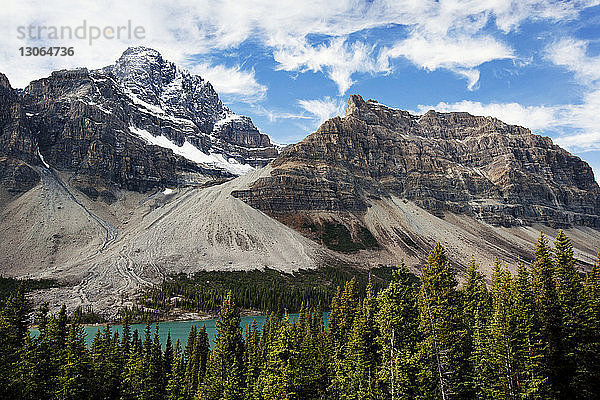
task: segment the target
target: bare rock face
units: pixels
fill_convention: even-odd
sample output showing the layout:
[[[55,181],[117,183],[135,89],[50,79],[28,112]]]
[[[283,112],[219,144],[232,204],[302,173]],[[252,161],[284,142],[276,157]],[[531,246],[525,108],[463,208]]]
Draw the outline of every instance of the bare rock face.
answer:
[[[141,192],[164,186],[202,185],[209,181],[220,181],[234,177],[266,164],[277,156],[278,151],[265,134],[260,133],[249,118],[236,115],[223,104],[209,82],[163,59],[157,51],[142,47],[128,48],[115,64],[102,69],[90,71],[85,68],[52,72],[50,77],[34,81],[21,94],[13,90],[5,76],[0,74],[0,154],[34,165],[45,166],[69,173],[86,188],[96,189],[111,183],[123,189]]]
[[[35,138],[25,118],[25,114],[17,94],[4,74],[0,74],[0,150],[0,186],[0,191],[5,191],[11,197],[20,195],[35,186],[39,181],[39,176],[26,162],[38,163],[39,159],[35,156],[36,146]]]
[[[11,86],[6,76],[0,73],[0,154],[25,159],[29,161],[36,159],[35,152],[37,148],[35,138],[31,131],[30,127],[26,120],[24,111],[19,97],[17,93]]]
[[[410,201],[441,218],[447,213],[463,214],[497,226],[519,226],[540,223],[554,227],[586,226],[600,229],[600,189],[588,164],[552,143],[551,139],[533,134],[526,128],[506,124],[494,118],[474,116],[467,113],[438,113],[432,110],[419,117],[352,94],[349,99],[346,115],[328,120],[315,132],[299,143],[286,149],[272,164],[273,168],[270,176],[259,179],[247,190],[235,192],[235,196],[312,237],[318,231],[316,239],[322,241],[324,225],[342,221],[359,247],[369,242],[369,235],[364,232],[363,218],[372,201],[393,196]]]
[[[255,166],[264,166],[279,154],[267,135],[260,133],[248,117],[237,115],[223,104],[210,83],[198,75],[194,75],[170,62],[163,59],[159,52],[145,47],[133,47],[126,50],[114,65],[104,68],[102,72],[113,78],[129,97],[144,111],[145,117],[153,116],[163,123],[179,125],[178,129],[157,132],[156,122],[143,120],[136,121],[153,133],[163,134],[180,146],[187,140],[203,152],[225,154],[226,159],[232,157],[240,163]]]

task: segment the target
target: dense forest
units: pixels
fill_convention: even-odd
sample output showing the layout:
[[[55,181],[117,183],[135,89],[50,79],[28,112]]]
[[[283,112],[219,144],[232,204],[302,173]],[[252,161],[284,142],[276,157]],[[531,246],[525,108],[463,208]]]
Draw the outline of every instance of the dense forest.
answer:
[[[600,261],[584,276],[577,273],[571,242],[561,231],[552,249],[543,235],[539,239],[532,264],[514,266],[515,274],[497,261],[488,286],[474,261],[470,262],[464,283],[459,289],[456,275],[439,243],[433,248],[418,280],[401,264],[387,288],[377,291],[370,283],[362,296],[355,280],[349,280],[334,294],[327,328],[318,309],[302,308],[298,322],[293,322],[285,315],[272,314],[260,330],[256,324],[241,328],[239,312],[231,292],[222,299],[214,347],[210,349],[206,329],[192,330],[185,348],[169,339],[164,347],[149,323],[141,336],[130,330],[126,319],[121,337],[106,326],[86,348],[83,330],[76,316],[69,320],[64,309],[57,315],[51,315],[43,308],[38,311],[39,336],[31,339],[27,330],[27,307],[21,288],[8,299],[0,316],[0,390],[4,399],[399,399],[595,399],[600,391]]]
[[[190,311],[218,312],[225,296],[230,293],[237,306],[241,308],[265,312],[279,310],[294,313],[299,312],[302,307],[327,309],[336,293],[336,288],[354,278],[360,294],[364,294],[369,280],[377,291],[386,287],[392,279],[393,268],[385,266],[376,267],[369,270],[338,266],[327,266],[319,269],[301,269],[292,273],[286,273],[267,268],[263,270],[237,271],[200,271],[191,276],[182,273],[170,275],[159,285],[145,290],[137,306],[126,310],[122,310],[122,314],[128,314],[130,320],[142,321],[166,318],[175,309]]]

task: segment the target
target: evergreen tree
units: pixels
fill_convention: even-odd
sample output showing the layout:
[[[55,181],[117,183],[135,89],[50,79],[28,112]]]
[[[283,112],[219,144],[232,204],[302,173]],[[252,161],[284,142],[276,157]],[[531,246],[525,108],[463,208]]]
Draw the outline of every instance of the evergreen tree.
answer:
[[[260,334],[256,320],[253,320],[252,324],[249,325],[246,331],[245,344],[246,386],[245,398],[252,399],[259,396],[258,392],[260,389],[258,386],[258,380],[264,361],[260,346]]]
[[[39,355],[36,340],[27,335],[23,346],[20,352],[19,359],[14,369],[14,383],[15,387],[11,388],[13,390],[7,391],[7,395],[10,393],[17,396],[10,398],[16,398],[26,400],[37,400],[42,398],[46,395],[40,371],[38,367]]]
[[[202,382],[206,371],[206,365],[208,357],[209,348],[208,337],[204,324],[199,331],[194,330],[195,337],[193,343],[191,353],[188,359],[185,371],[185,377],[186,385],[189,389],[190,396],[193,396]]]
[[[469,393],[468,372],[467,332],[461,309],[460,295],[456,289],[457,283],[454,273],[451,269],[442,246],[438,242],[429,255],[428,262],[422,272],[422,285],[419,295],[419,311],[420,321],[419,330],[422,338],[418,345],[419,369],[417,375],[419,398],[443,399],[460,398],[466,397]]]
[[[185,374],[185,366],[182,351],[179,340],[177,340],[174,349],[171,366],[168,375],[168,382],[166,388],[166,400],[188,400],[190,397],[186,389]]]
[[[495,373],[495,379],[489,379],[489,387],[485,392],[488,398],[516,399],[520,397],[518,381],[517,356],[515,333],[515,319],[512,301],[512,283],[510,271],[501,269],[499,261],[496,261],[492,279],[492,286],[493,310],[491,320],[489,338],[489,360]]]
[[[130,400],[134,399],[139,400],[146,400],[150,399],[146,384],[149,368],[148,364],[141,349],[136,347],[130,351],[130,354],[123,371],[123,383],[121,393],[121,400]],[[133,336],[137,336],[135,332]]]
[[[546,237],[541,233],[535,252],[535,257],[532,267],[532,291],[534,299],[534,310],[535,316],[534,327],[539,335],[541,343],[540,353],[542,357],[544,375],[548,377],[549,389],[546,393],[539,393],[540,398],[562,398],[568,386],[568,382],[562,374],[564,362],[562,336],[562,320],[559,300],[556,288],[554,274],[555,269],[551,254],[551,250],[548,246]]]
[[[470,355],[468,369],[471,391],[477,398],[485,398],[486,392],[490,387],[492,381],[488,353],[489,339],[487,329],[490,317],[491,309],[491,298],[484,279],[474,258],[471,258],[466,271],[466,281],[461,291],[463,299],[463,312],[467,333],[468,346]]]
[[[123,358],[123,364],[129,355],[131,343],[131,331],[129,317],[126,313],[122,322],[122,335],[121,339],[120,352]]]
[[[582,320],[584,313],[584,307],[583,290],[580,277],[575,268],[576,261],[571,241],[561,229],[555,240],[555,271],[557,296],[560,305],[562,346],[563,352],[561,359],[561,367],[558,373],[561,377],[562,385],[561,398],[574,398],[577,390],[575,379],[579,357],[577,349],[583,339],[584,321]]]
[[[169,329],[165,346],[165,350],[163,356],[163,361],[162,370],[164,374],[164,381],[165,389],[168,382],[169,376],[174,360],[174,350],[171,337],[170,330]]]
[[[82,326],[75,322],[70,325],[66,346],[66,352],[65,361],[60,367],[60,373],[58,381],[59,384],[56,393],[56,398],[63,400],[78,400],[88,398],[89,392],[89,388],[88,359],[85,344],[85,333]],[[110,399],[116,397],[106,397]]]
[[[600,354],[600,253],[598,259],[586,277],[584,287],[584,304],[582,312],[583,329],[581,337],[581,342],[578,346],[577,350],[578,356],[578,362],[575,383],[578,392],[578,396],[583,399],[595,399],[600,391],[600,357],[597,356]]]
[[[345,285],[342,292],[338,286],[337,294],[332,301],[329,322],[329,329],[333,344],[337,355],[340,356],[345,353],[345,346],[348,341],[352,327],[354,318],[356,314],[359,304],[359,299],[358,290],[355,279],[353,279]]]
[[[230,400],[242,398],[245,391],[244,346],[240,323],[239,311],[233,301],[232,294],[228,293],[222,304],[217,323],[217,331],[214,350],[210,365],[210,376],[205,381],[198,393],[198,397],[202,399],[225,399]]]
[[[0,387],[4,390],[8,397],[16,397],[18,394],[18,388],[19,384],[13,380],[14,371],[13,368],[18,361],[23,347],[28,336],[27,327],[27,315],[28,309],[25,299],[23,286],[19,285],[18,290],[9,297],[0,313]]]
[[[118,397],[121,384],[121,379],[122,361],[120,361],[121,353],[113,341],[111,326],[107,325],[102,330],[98,330],[91,347],[91,362],[93,377],[92,382],[92,399],[105,399]]]
[[[66,341],[62,339],[66,337],[62,331],[63,328],[55,316],[46,317],[45,314],[39,325],[40,334],[37,339],[38,347],[38,363],[37,367],[40,374],[40,393],[42,398],[48,398],[52,397],[59,383],[60,366],[65,362],[66,349],[65,347]],[[42,307],[42,313],[47,312],[47,308]]]
[[[415,276],[411,274],[402,261],[400,266],[393,274],[393,278],[389,286],[378,295],[379,308],[376,319],[380,333],[378,337],[381,361],[379,376],[382,388],[392,397],[396,399],[408,399],[416,397],[415,378],[416,373],[414,356],[418,337],[418,328],[417,295],[419,288],[418,282]]]
[[[378,385],[377,376],[379,361],[379,348],[376,338],[378,334],[375,322],[376,304],[371,282],[369,282],[366,298],[362,302],[355,315],[349,341],[344,359],[341,364],[341,370],[334,380],[334,385],[338,387],[336,391],[340,399],[373,400],[381,397]]]
[[[287,399],[299,399],[298,387],[299,357],[299,353],[295,343],[295,336],[293,332],[293,327],[286,316],[279,325],[268,352],[267,357],[266,364],[258,380],[261,391],[262,399],[266,400]]]
[[[517,384],[524,399],[536,399],[545,395],[548,391],[548,378],[544,375],[543,364],[542,344],[539,333],[535,328],[534,298],[532,287],[531,277],[527,268],[523,263],[519,261],[517,275],[513,289],[513,297],[515,324],[515,337]]]
[[[159,333],[159,324],[156,322],[152,346],[152,348],[149,362],[150,370],[150,388],[152,392],[149,399],[161,400],[165,398],[166,376],[165,372],[163,369],[164,362],[163,357]]]
[[[484,277],[479,270],[479,267],[474,258],[470,259],[466,272],[466,281],[461,291],[463,296],[464,310],[464,316],[467,327],[471,332],[474,328],[475,324],[475,316],[478,311],[482,319],[490,315],[491,309],[491,297],[486,285]]]

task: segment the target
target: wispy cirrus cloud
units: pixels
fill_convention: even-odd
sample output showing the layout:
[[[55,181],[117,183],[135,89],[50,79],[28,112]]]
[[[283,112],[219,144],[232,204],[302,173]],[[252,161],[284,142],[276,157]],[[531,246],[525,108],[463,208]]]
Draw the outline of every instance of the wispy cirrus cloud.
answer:
[[[321,99],[314,99],[306,100],[304,99],[298,100],[298,104],[307,112],[312,115],[317,125],[319,125],[323,122],[335,116],[342,115],[344,114],[345,104],[343,100],[329,97],[325,97]]]
[[[298,71],[303,72],[308,71],[325,73],[337,86],[340,95],[344,94],[354,83],[352,75],[358,73],[367,73],[374,74],[387,71],[389,69],[386,63],[379,62],[375,59],[373,47],[361,42],[348,43],[345,37],[338,37],[316,46],[309,45],[305,40],[298,40],[278,46],[274,51],[273,56],[278,65],[277,69],[288,71]]]
[[[564,38],[550,45],[546,50],[545,58],[558,66],[560,66],[574,73],[576,78],[581,82],[585,84],[591,84],[600,79],[600,56],[588,56],[586,53],[588,45],[588,41],[571,38]]]
[[[0,67],[18,87],[33,79],[47,74],[54,69],[78,66],[99,67],[109,64],[129,45],[144,45],[155,48],[175,62],[182,63],[194,56],[225,49],[233,49],[250,40],[272,55],[278,68],[285,71],[322,73],[337,84],[339,93],[345,93],[354,83],[356,73],[385,74],[392,68],[391,61],[397,58],[405,58],[418,67],[429,70],[448,69],[466,78],[468,87],[475,88],[479,77],[478,67],[485,62],[512,56],[512,49],[501,40],[502,33],[518,29],[523,21],[544,19],[554,21],[574,18],[586,7],[597,4],[598,0],[559,2],[540,0],[524,0],[512,2],[489,0],[443,0],[439,1],[383,0],[364,1],[344,0],[335,2],[282,0],[277,2],[258,0],[243,2],[231,0],[174,0],[167,2],[128,1],[108,0],[100,3],[84,2],[73,7],[70,0],[47,1],[37,0],[27,1],[9,0],[0,18],[0,23],[6,30],[0,37]],[[127,25],[128,20],[145,27],[146,35],[144,41],[126,40],[102,40],[97,47],[70,40],[61,41],[60,46],[77,45],[75,56],[70,58],[32,58],[25,64],[16,51],[22,45],[50,45],[33,39],[25,42],[16,39],[16,26],[34,24],[75,26],[85,20],[90,24],[101,26]],[[408,32],[393,43],[381,44],[375,39],[348,40],[348,36],[376,28],[383,29],[404,26]],[[482,35],[483,28],[495,25],[498,35]],[[436,49],[428,54],[422,45],[425,41]],[[308,36],[319,36],[321,40],[309,42]],[[247,88],[246,74],[239,82]]]
[[[405,40],[399,42],[389,49],[385,49],[384,56],[391,58],[405,57],[414,64],[430,71],[442,68],[449,70],[467,79],[469,90],[473,90],[477,85],[479,78],[479,71],[475,68],[482,64],[492,60],[512,58],[514,53],[510,47],[489,36],[471,37],[466,36],[450,37],[442,35],[430,37],[416,34]]]

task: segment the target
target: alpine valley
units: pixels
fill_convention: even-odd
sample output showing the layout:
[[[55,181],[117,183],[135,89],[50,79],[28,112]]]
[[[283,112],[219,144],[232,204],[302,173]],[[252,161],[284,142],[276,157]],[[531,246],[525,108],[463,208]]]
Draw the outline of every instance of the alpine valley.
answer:
[[[224,105],[209,82],[174,65],[151,48],[128,48],[114,64],[98,70],[81,69],[56,71],[48,77],[31,82],[24,90],[13,89],[5,76],[0,74],[0,272],[3,276],[56,279],[62,286],[37,291],[35,302],[49,301],[51,308],[88,306],[107,314],[132,303],[140,288],[161,282],[166,274],[181,272],[250,270],[267,268],[288,272],[334,265],[366,269],[382,265],[396,265],[402,260],[416,272],[436,243],[441,242],[454,266],[462,270],[472,255],[488,273],[496,257],[511,265],[532,260],[534,244],[541,231],[553,238],[561,228],[573,241],[579,269],[589,269],[600,246],[600,189],[587,163],[530,130],[488,117],[431,111],[417,116],[351,94],[345,115],[328,120],[301,142],[282,148],[255,127],[250,118],[238,115]]]

